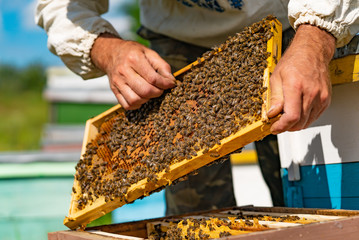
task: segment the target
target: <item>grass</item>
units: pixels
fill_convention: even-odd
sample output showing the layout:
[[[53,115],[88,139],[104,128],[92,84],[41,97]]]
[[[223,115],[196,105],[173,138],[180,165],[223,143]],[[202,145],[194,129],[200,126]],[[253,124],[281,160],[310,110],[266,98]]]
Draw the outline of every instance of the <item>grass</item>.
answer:
[[[36,150],[40,148],[40,144],[43,126],[48,121],[48,104],[42,97],[41,91],[26,91],[15,92],[9,91],[0,91],[0,151]]]

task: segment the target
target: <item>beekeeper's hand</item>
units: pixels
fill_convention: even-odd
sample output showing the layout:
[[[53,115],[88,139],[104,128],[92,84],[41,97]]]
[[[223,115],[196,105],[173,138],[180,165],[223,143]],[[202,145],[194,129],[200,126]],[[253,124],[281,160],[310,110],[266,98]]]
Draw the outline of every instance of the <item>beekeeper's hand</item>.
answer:
[[[272,125],[271,131],[274,135],[285,131],[294,131],[303,129],[307,127],[322,114],[325,109],[329,106],[331,98],[331,85],[329,77],[328,68],[329,63],[333,56],[335,48],[335,38],[329,33],[314,26],[308,25],[301,25],[297,30],[296,34],[291,44],[277,65],[270,79],[271,93],[271,107],[267,114],[270,119],[281,113],[282,117]]]
[[[156,52],[136,42],[124,40],[106,33],[100,35],[96,40],[91,51],[91,58],[94,64],[109,76],[110,86],[118,101],[126,110],[136,109],[152,98],[158,97],[162,94],[164,90],[175,86],[175,79],[171,73],[171,68]]]

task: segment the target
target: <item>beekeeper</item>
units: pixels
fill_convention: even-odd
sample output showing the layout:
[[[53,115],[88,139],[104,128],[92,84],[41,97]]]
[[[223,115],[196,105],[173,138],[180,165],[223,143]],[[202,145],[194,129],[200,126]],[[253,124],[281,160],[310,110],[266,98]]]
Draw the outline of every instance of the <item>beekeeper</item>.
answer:
[[[108,74],[111,88],[119,103],[126,109],[136,109],[152,98],[160,96],[164,90],[175,86],[171,71],[177,70],[193,61],[208,49],[225,41],[227,37],[271,14],[277,17],[283,25],[284,34],[283,41],[291,40],[291,26],[296,32],[294,38],[272,74],[270,81],[272,91],[271,100],[271,107],[268,113],[269,119],[282,113],[279,120],[272,125],[271,132],[277,134],[286,131],[293,131],[305,128],[320,116],[330,103],[331,95],[331,86],[328,74],[328,65],[336,48],[345,45],[359,31],[359,0],[256,0],[252,1],[238,0],[140,0],[141,21],[142,26],[138,33],[150,41],[152,50],[138,43],[122,39],[111,24],[100,16],[108,10],[108,0],[38,0],[36,19],[38,25],[45,29],[48,35],[48,46],[51,52],[59,56],[68,68],[86,80]],[[233,190],[230,160],[224,163],[201,169],[199,174],[166,189],[167,214],[177,214],[198,210],[220,208],[236,205]],[[270,188],[274,206],[283,205],[276,135],[271,135],[256,144],[259,160],[266,181]]]

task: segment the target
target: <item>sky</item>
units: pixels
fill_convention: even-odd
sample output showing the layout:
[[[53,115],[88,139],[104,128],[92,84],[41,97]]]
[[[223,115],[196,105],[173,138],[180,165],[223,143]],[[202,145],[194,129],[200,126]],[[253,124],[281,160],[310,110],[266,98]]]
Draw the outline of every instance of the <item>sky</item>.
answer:
[[[34,17],[35,8],[37,0],[0,0],[0,64],[8,64],[22,67],[34,63],[40,63],[46,66],[62,66],[63,64],[59,58],[51,53],[47,48],[47,36],[44,30],[35,24]],[[114,25],[118,32],[123,33],[129,30],[130,23],[129,18],[123,13],[119,13],[119,9],[123,3],[132,0],[110,0],[110,11],[102,16]]]

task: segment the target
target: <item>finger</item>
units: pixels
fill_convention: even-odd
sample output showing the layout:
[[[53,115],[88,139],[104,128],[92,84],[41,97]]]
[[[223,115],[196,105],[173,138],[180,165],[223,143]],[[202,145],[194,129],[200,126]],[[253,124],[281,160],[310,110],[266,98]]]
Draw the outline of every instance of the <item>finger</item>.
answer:
[[[291,131],[300,130],[306,128],[318,118],[329,105],[330,101],[330,93],[331,91],[330,86],[327,92],[325,88],[321,88],[316,91],[314,88],[310,89],[306,89],[304,92],[308,93],[303,97],[303,108],[301,120],[294,126],[289,130]]]
[[[284,101],[283,100],[283,95],[282,82],[280,77],[279,75],[274,73],[271,78],[270,81],[271,96],[270,97],[270,107],[267,113],[267,118],[272,118],[276,116],[282,112],[283,108]]]
[[[172,74],[170,65],[158,55],[155,51],[149,50],[145,52],[145,55],[147,59],[151,65],[162,78],[159,79],[158,84],[162,86],[161,89],[166,89],[174,87],[175,85],[176,80]]]
[[[317,110],[316,110],[313,108],[312,108],[308,110],[302,110],[302,113],[299,121],[298,122],[288,129],[288,131],[296,131],[301,130],[305,128],[314,120],[317,115]]]
[[[129,79],[132,81],[127,81],[127,85],[138,95],[142,98],[144,98],[148,99],[158,97],[162,95],[163,91],[163,90],[151,84],[132,69],[131,68],[126,70],[125,74],[127,75],[123,77],[127,78],[125,79]]]
[[[134,61],[131,65],[132,69],[140,76],[150,84],[162,90],[170,88],[175,86],[174,81],[168,79],[164,77],[156,71],[155,67],[151,64],[147,57],[140,57],[142,58],[138,58],[136,64]]]
[[[133,110],[138,109],[142,106],[141,104],[137,105],[130,105],[123,96],[123,95],[120,94],[115,97],[119,100],[118,101],[122,107],[126,110]]]
[[[321,107],[319,111],[317,119],[327,108],[328,108],[331,102],[332,88],[332,86],[329,78],[328,78],[326,87],[327,91],[322,91],[321,95],[320,100]]]
[[[150,99],[144,98],[143,98],[133,91],[133,89],[126,84],[122,85],[121,86],[120,91],[122,96],[124,97],[131,108],[135,106],[140,106],[148,101]]]
[[[131,110],[130,106],[129,105],[123,96],[119,93],[115,95],[118,101],[122,107],[126,110]]]
[[[320,112],[317,110],[313,110],[310,115],[308,119],[303,128],[304,129],[308,127],[320,116]]]
[[[127,102],[116,87],[115,86],[111,86],[111,89],[115,96],[118,102],[123,108],[127,110],[129,108],[129,104]]]
[[[149,100],[150,99],[143,98],[141,97],[132,90],[127,84],[123,84],[117,85],[115,83],[115,88],[116,88],[118,92],[115,93],[115,95],[121,105],[127,110],[137,109],[138,108],[143,104]]]
[[[279,120],[272,125],[271,130],[272,134],[277,134],[288,130],[291,128],[300,120],[302,112],[302,95],[300,89],[299,91],[300,88],[293,84],[291,85],[286,85],[282,87],[285,88],[285,92],[284,99],[285,103],[283,109],[283,113]]]
[[[305,128],[309,127],[312,123],[320,117],[322,113],[326,110],[330,103],[330,98],[328,94],[328,98],[324,98],[326,99],[322,102],[322,105],[318,104],[314,104],[313,110],[312,111],[309,117],[307,122],[304,127]]]
[[[303,129],[309,124],[310,124],[309,121],[312,121],[318,115],[319,109],[318,100],[318,96],[313,99],[309,96],[305,95],[303,95],[301,115],[297,122],[287,130],[290,131],[297,131]]]

